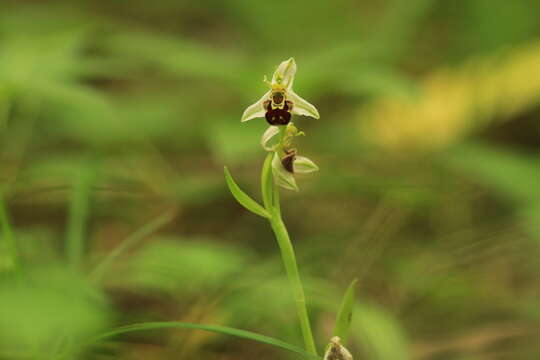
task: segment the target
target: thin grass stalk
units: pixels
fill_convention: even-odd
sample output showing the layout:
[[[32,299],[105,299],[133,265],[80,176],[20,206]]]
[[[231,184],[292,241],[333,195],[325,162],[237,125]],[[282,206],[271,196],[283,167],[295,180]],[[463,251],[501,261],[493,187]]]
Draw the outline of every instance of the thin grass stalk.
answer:
[[[94,169],[85,169],[76,180],[72,189],[69,207],[68,220],[66,238],[66,253],[69,265],[74,269],[80,269],[84,252],[84,240],[90,208],[90,199],[94,173]]]
[[[15,237],[13,233],[10,221],[3,194],[0,189],[0,219],[1,233],[2,237],[6,244],[7,251],[13,268],[17,272],[20,268],[20,261],[18,249]]]

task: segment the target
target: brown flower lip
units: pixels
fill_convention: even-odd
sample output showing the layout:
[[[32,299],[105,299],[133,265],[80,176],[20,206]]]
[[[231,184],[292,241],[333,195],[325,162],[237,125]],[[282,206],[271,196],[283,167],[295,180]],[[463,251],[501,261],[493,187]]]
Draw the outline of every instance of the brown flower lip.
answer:
[[[290,110],[292,107],[292,103],[289,101],[285,101],[282,108],[274,107],[272,101],[268,100],[264,105],[266,109],[265,118],[270,125],[277,125],[275,126],[283,125],[287,125],[291,119],[291,115]]]
[[[289,150],[285,150],[286,155],[281,159],[281,162],[283,166],[288,172],[293,173],[294,173],[294,161],[296,157],[296,151],[295,149],[291,149]]]

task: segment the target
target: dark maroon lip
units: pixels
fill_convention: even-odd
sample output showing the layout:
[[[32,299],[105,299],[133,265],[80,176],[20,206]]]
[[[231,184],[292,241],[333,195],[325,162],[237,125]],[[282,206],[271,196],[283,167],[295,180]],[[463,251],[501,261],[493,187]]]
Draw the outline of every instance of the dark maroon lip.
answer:
[[[270,125],[286,125],[290,122],[291,118],[291,113],[284,109],[270,109],[266,112],[265,117],[267,121]]]
[[[290,107],[290,102],[285,101],[282,109],[272,107],[272,102],[268,101],[265,105],[266,110],[265,117],[267,121],[270,125],[286,125],[290,122],[291,118]]]

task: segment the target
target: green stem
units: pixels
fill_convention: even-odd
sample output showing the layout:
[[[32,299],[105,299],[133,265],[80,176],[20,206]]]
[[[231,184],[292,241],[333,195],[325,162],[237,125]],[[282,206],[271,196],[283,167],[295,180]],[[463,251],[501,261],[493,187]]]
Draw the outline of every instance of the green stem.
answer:
[[[271,211],[272,216],[269,220],[277,240],[286,272],[290,282],[296,306],[306,350],[317,356],[317,352],[313,336],[306,304],[303,286],[300,278],[295,253],[286,227],[282,220],[279,199],[279,188],[274,184],[273,193],[273,207]]]
[[[75,269],[79,269],[81,265],[85,246],[84,241],[90,207],[91,186],[92,187],[94,172],[94,168],[85,168],[78,176],[74,183],[70,201],[68,219],[66,239],[66,250],[68,261],[71,267]]]
[[[5,204],[2,192],[0,189],[0,224],[2,231],[1,230],[2,237],[6,243],[7,251],[8,251],[13,268],[16,272],[20,267],[20,263],[16,241],[10,224],[9,218]]]

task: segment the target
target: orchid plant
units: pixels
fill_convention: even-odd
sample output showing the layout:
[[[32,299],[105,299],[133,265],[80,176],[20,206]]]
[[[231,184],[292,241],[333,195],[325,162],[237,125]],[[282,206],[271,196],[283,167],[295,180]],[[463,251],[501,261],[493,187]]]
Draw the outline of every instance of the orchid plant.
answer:
[[[310,158],[298,155],[298,151],[293,145],[296,137],[306,135],[291,122],[293,114],[319,119],[319,113],[315,106],[296,94],[293,89],[297,66],[294,59],[290,58],[279,65],[275,71],[270,82],[265,76],[264,81],[270,89],[255,103],[246,108],[241,118],[242,122],[264,117],[270,126],[261,136],[261,144],[267,155],[263,165],[261,176],[261,185],[262,205],[243,192],[233,179],[229,171],[225,167],[225,176],[229,189],[238,202],[252,212],[268,220],[276,238],[295,302],[306,352],[318,358],[318,353],[313,334],[303,286],[299,273],[294,248],[282,218],[279,193],[279,187],[295,191],[299,190],[295,177],[296,173],[311,173],[320,169]],[[352,360],[351,353],[340,343],[345,341],[349,330],[354,300],[354,290],[355,282],[353,281],[346,293],[337,318],[334,335],[326,348],[324,360]]]
[[[74,340],[70,334],[60,333],[50,358],[61,359],[73,358],[86,347],[94,345],[116,336],[132,332],[176,328],[208,331],[255,341],[290,351],[306,359],[321,360],[314,339],[303,287],[299,273],[294,249],[281,214],[279,188],[299,191],[294,175],[298,173],[309,173],[319,170],[314,162],[307,158],[299,155],[297,150],[293,145],[295,138],[304,134],[291,121],[292,115],[298,115],[319,118],[319,113],[314,106],[299,96],[292,90],[296,69],[295,62],[292,58],[281,63],[275,72],[270,82],[265,81],[271,87],[259,101],[247,108],[241,120],[246,121],[263,116],[271,126],[262,134],[261,145],[268,153],[262,169],[261,180],[262,205],[242,191],[225,168],[226,180],[230,190],[238,202],[250,211],[267,219],[275,234],[295,302],[301,331],[304,339],[304,348],[267,336],[240,329],[216,325],[174,321],[160,322],[147,322],[121,326],[109,329],[92,337]],[[324,352],[324,360],[352,360],[352,356],[344,346],[350,327],[354,302],[355,281],[353,281],[346,292],[339,310],[333,335]],[[129,237],[102,260],[89,276],[91,282],[95,285],[99,284],[115,259],[142,238],[155,231],[170,219],[171,214],[165,214],[144,226]],[[84,231],[81,208],[84,208],[89,188],[85,176],[83,186],[75,187],[73,206],[73,229],[68,237],[68,244],[74,244],[69,254],[73,261],[73,266],[78,267],[82,256],[81,235]],[[18,252],[17,242],[10,224],[8,212],[0,189],[0,238],[4,238],[10,259],[11,268],[16,275],[24,273]]]

